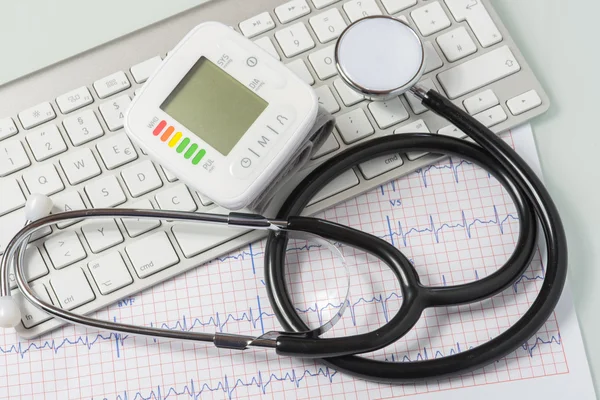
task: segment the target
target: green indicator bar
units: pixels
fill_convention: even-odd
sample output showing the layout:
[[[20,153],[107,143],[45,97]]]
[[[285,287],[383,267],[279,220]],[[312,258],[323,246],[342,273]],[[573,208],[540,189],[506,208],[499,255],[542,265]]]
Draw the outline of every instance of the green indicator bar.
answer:
[[[196,144],[192,144],[189,149],[188,149],[184,155],[185,158],[187,159],[191,158],[191,157],[196,151],[198,147],[198,145]]]
[[[190,142],[190,139],[188,138],[184,138],[183,140],[176,149],[177,153],[182,153],[185,148],[187,147]]]
[[[193,159],[192,162],[195,166],[196,165],[199,163],[206,153],[207,152],[203,149],[201,149],[196,155]]]

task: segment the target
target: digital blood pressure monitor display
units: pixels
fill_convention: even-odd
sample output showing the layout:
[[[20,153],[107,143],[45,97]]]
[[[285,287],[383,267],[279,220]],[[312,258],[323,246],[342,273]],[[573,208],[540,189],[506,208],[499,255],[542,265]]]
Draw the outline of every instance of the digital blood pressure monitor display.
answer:
[[[146,153],[194,189],[225,208],[236,210],[247,206],[269,188],[276,176],[286,169],[291,159],[306,149],[307,139],[318,115],[318,100],[313,90],[281,63],[252,42],[230,28],[219,23],[209,22],[197,26],[175,47],[145,84],[128,109],[125,118],[125,131]]]

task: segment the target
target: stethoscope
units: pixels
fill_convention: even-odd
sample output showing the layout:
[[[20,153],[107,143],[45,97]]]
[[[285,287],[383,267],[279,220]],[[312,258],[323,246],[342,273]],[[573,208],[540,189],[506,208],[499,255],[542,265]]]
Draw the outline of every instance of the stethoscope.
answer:
[[[154,210],[106,209],[81,210],[49,215],[53,203],[45,196],[31,195],[25,209],[27,223],[8,244],[0,268],[0,327],[15,327],[21,320],[19,308],[11,297],[8,270],[14,265],[17,285],[26,299],[42,310],[66,322],[120,333],[196,342],[212,342],[216,347],[243,350],[252,347],[273,348],[279,355],[318,359],[336,369],[367,380],[395,383],[410,382],[466,372],[482,367],[510,353],[536,333],[550,316],[560,297],[565,282],[567,269],[567,243],[558,211],[541,181],[520,156],[487,128],[437,92],[416,85],[424,71],[425,57],[422,43],[416,33],[402,21],[386,16],[373,16],[359,20],[347,27],[338,40],[335,51],[336,65],[341,77],[349,86],[373,100],[385,100],[409,91],[429,109],[447,120],[471,138],[473,142],[435,134],[404,134],[378,138],[352,147],[320,165],[292,191],[274,219],[252,214],[232,213],[225,215]],[[25,251],[31,236],[38,230],[65,220],[107,218],[154,219],[214,224],[269,230],[265,251],[265,269],[266,285],[272,308],[285,331],[268,333],[259,337],[219,333],[213,334],[171,330],[105,321],[73,313],[45,302],[36,297],[27,281],[24,268]],[[482,279],[461,285],[438,287],[424,286],[410,260],[391,244],[373,235],[326,220],[299,216],[312,198],[326,185],[344,171],[370,159],[392,153],[413,151],[460,156],[486,169],[503,185],[516,206],[520,228],[514,253],[498,271]],[[403,301],[399,311],[388,323],[368,333],[345,337],[321,338],[321,334],[337,321],[343,310],[326,326],[311,330],[297,313],[286,287],[286,250],[290,234],[299,231],[362,250],[378,258],[392,270],[401,288]],[[385,347],[405,336],[417,322],[425,309],[476,302],[494,296],[513,284],[524,272],[533,258],[537,242],[538,222],[545,239],[547,256],[545,277],[538,295],[529,310],[506,331],[482,345],[447,357],[413,362],[393,363],[358,356]]]

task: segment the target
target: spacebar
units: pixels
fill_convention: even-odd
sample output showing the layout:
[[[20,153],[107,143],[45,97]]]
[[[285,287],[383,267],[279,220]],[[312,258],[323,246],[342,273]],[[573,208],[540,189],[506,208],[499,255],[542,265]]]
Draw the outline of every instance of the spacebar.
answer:
[[[508,46],[504,46],[452,68],[439,74],[438,78],[448,97],[454,99],[473,91],[493,82],[515,73],[521,69],[519,64]]]

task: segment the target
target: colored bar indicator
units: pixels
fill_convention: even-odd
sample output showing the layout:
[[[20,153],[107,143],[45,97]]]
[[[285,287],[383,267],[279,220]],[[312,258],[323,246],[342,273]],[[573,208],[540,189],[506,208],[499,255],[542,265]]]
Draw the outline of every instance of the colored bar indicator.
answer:
[[[167,122],[163,120],[156,126],[156,127],[153,132],[154,137],[155,136],[157,136],[160,134],[167,124]]]
[[[196,144],[191,142],[189,138],[183,136],[182,132],[177,132],[173,135],[176,129],[172,126],[167,126],[167,121],[163,120],[153,129],[153,135],[159,137],[162,142],[166,142],[170,148],[174,148],[179,155],[183,153],[184,159],[191,159],[193,165],[198,165],[206,154],[206,150],[201,148]],[[168,129],[164,130],[166,126]]]
[[[181,132],[177,132],[171,139],[168,144],[169,147],[173,148],[179,141],[182,136],[182,134]]]

